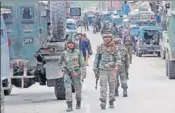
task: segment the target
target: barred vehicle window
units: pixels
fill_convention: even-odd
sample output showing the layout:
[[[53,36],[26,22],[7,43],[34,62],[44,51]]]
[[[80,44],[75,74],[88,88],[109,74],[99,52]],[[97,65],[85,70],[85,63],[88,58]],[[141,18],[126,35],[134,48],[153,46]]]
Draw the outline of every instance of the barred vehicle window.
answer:
[[[2,5],[1,9],[1,13],[3,16],[4,20],[8,20],[6,19],[11,20],[13,18],[12,13],[12,8],[10,7],[5,6],[3,7]]]
[[[34,18],[34,11],[33,7],[23,7],[21,8],[22,14],[22,19],[30,19]]]

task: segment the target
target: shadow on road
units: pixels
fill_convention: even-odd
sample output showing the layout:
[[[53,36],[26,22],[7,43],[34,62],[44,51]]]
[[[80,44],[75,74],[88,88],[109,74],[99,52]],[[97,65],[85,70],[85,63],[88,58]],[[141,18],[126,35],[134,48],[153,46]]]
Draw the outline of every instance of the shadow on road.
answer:
[[[6,97],[5,103],[8,105],[17,105],[32,104],[36,104],[40,103],[38,104],[44,103],[42,104],[49,103],[58,102],[58,101],[56,98],[53,92],[34,92],[36,93],[31,93],[25,94],[27,93],[23,94],[13,94],[9,96]],[[65,101],[63,100],[61,100],[61,101],[59,99],[59,102]]]

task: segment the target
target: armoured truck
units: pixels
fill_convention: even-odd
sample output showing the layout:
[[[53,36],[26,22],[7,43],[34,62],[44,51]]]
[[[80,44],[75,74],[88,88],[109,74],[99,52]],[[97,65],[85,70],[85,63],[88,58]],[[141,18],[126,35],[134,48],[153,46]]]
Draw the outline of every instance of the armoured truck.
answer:
[[[167,46],[166,44],[165,52],[166,66],[166,74],[169,78],[170,79],[175,79],[175,1],[172,1],[172,3],[170,7],[171,7],[168,12],[167,28],[167,37],[164,39],[168,39],[166,41]]]
[[[0,8],[6,11],[3,15],[5,23],[7,27],[7,35],[10,40],[11,45],[10,46],[10,67],[11,85],[15,86],[19,88],[28,88],[37,82],[41,85],[46,85],[49,87],[54,87],[55,93],[57,99],[65,99],[65,91],[64,86],[63,73],[60,67],[59,61],[61,53],[65,50],[66,34],[66,27],[65,29],[66,21],[66,1],[51,1],[46,3],[42,2],[30,1],[31,2],[23,1],[3,1]]]
[[[2,90],[5,95],[9,95],[11,92],[12,86],[11,88],[10,81],[11,81],[10,76],[10,68],[9,53],[9,47],[10,45],[9,40],[7,36],[6,26],[2,15],[1,16],[1,82],[3,87]],[[2,14],[2,11],[1,12]]]
[[[156,53],[160,58],[160,41],[162,37],[161,28],[156,26],[141,26],[139,30],[138,38],[136,46],[136,56],[140,57],[144,54],[151,54]]]

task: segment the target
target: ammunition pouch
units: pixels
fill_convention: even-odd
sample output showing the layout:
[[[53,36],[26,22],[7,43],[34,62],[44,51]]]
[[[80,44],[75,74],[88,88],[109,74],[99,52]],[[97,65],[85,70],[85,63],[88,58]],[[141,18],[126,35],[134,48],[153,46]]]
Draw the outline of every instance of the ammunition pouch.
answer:
[[[127,41],[126,40],[125,45],[133,45],[132,41]]]

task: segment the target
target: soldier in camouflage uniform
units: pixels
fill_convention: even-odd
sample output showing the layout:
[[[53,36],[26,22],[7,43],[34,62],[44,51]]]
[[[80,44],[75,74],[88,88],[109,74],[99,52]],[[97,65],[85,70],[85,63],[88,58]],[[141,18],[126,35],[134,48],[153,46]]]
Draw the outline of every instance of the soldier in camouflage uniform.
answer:
[[[126,29],[124,29],[123,36],[123,43],[127,49],[129,56],[129,61],[131,65],[132,62],[132,56],[133,48],[133,44],[132,39],[130,35],[130,31],[129,27]]]
[[[116,83],[115,96],[119,96],[118,89],[120,85],[121,82],[121,85],[123,89],[123,97],[127,97],[127,91],[128,87],[127,82],[127,74],[129,67],[128,51],[127,51],[126,47],[121,44],[121,39],[117,38],[119,39],[115,39],[117,40],[115,41],[117,45],[120,52],[121,58],[121,66],[120,64],[119,69],[116,77],[117,77]],[[120,82],[119,81],[120,78]]]
[[[102,36],[105,32],[106,34],[106,30],[107,31],[111,32],[111,28],[108,22],[105,22],[101,30],[101,32]]]
[[[77,104],[76,102],[76,108],[79,109],[80,109],[82,96],[81,97],[82,89],[82,81],[86,76],[86,64],[84,60],[83,56],[79,50],[77,49],[75,49],[75,44],[73,39],[68,39],[67,44],[67,50],[63,52],[61,56],[60,63],[62,64],[62,68],[64,72],[64,82],[66,93],[66,100],[68,107],[67,112],[69,112],[73,110],[72,107],[72,83],[75,89],[76,97]]]
[[[110,33],[104,33],[103,36],[104,43],[97,47],[97,50],[93,67],[93,70],[98,80],[98,76],[100,80],[100,99],[101,103],[100,106],[103,110],[104,109],[106,108],[107,90],[107,84],[109,84],[109,104],[110,108],[114,108],[115,95],[116,78],[116,74],[118,70],[118,66],[120,63],[120,55],[116,47],[116,45],[112,39],[112,34]]]

